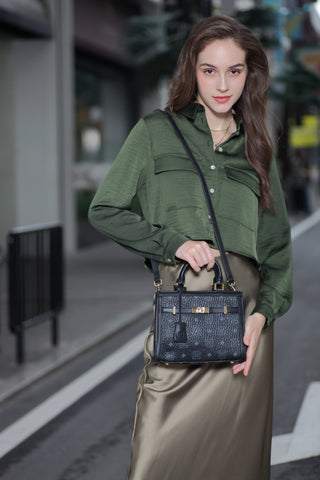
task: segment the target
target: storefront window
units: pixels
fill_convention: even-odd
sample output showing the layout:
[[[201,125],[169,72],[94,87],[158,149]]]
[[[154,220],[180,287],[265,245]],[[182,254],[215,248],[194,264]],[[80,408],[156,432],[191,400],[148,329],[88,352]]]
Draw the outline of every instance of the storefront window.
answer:
[[[90,228],[87,221],[87,210],[94,193],[107,172],[120,149],[128,133],[130,107],[128,103],[129,97],[124,73],[116,71],[103,75],[80,69],[76,69],[75,90],[76,95],[75,104],[76,152],[74,168],[74,184],[76,191],[77,217],[79,229],[78,240],[79,247],[92,243],[91,238],[96,239],[96,234]]]
[[[124,81],[121,77],[111,78],[103,78],[93,73],[79,70],[77,70],[76,75],[76,163],[84,162],[95,163],[111,163],[119,150],[127,134],[128,126],[126,93],[126,86]]]

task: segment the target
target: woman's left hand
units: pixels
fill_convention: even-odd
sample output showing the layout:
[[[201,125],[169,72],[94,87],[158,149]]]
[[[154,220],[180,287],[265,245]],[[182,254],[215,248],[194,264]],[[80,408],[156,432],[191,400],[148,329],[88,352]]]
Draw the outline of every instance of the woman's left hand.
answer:
[[[233,366],[233,373],[237,374],[243,371],[244,375],[247,376],[249,372],[256,350],[258,345],[261,333],[265,324],[266,319],[265,316],[259,313],[255,313],[249,316],[246,321],[245,326],[244,344],[248,347],[247,350],[246,361]]]

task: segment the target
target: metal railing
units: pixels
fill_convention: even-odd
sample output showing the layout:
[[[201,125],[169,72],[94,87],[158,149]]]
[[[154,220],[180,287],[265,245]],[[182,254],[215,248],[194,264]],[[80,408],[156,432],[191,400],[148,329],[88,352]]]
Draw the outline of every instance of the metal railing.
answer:
[[[64,302],[64,269],[63,248],[62,227],[59,222],[29,227],[16,228],[9,231],[8,238],[8,298],[9,328],[16,336],[16,358],[18,363],[22,363],[25,359],[24,330],[46,319],[51,319],[51,340],[53,345],[57,345],[59,340],[58,312],[62,310]]]

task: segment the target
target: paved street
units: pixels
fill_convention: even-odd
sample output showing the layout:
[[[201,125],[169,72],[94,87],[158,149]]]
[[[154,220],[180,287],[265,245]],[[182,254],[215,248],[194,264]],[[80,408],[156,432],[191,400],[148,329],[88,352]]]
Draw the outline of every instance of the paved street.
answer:
[[[49,424],[0,461],[0,478],[4,480],[15,479],[31,480],[44,478],[48,480],[102,480],[125,479],[126,470],[130,452],[130,436],[133,420],[136,385],[141,366],[141,356],[138,356],[115,375],[104,382]],[[141,330],[145,328],[149,322],[149,316],[145,318],[116,337],[107,341],[86,354],[71,365],[64,367],[63,378],[59,372],[53,373],[36,387],[22,393],[13,406],[10,400],[3,405],[3,414],[10,424],[14,421],[18,409],[28,405],[28,411],[47,397],[48,392],[53,393],[102,359]]]
[[[130,437],[133,420],[136,384],[141,367],[142,338],[136,346],[134,339],[150,325],[150,313],[146,312],[133,322],[71,360],[13,396],[1,402],[0,430],[11,433],[4,438],[0,436],[0,447],[11,440],[18,444],[0,460],[0,478],[4,480],[28,479],[65,480],[125,480],[130,451]],[[295,300],[291,311],[276,323],[275,334],[275,376],[274,443],[277,447],[274,457],[275,462],[287,457],[286,463],[275,464],[272,468],[272,480],[320,480],[320,455],[319,434],[320,428],[318,387],[320,380],[319,353],[320,331],[318,323],[320,298],[318,292],[320,223],[294,239],[294,270]],[[10,435],[23,435],[23,427],[27,429],[56,408],[59,413],[47,422],[43,418],[41,428],[20,444]],[[111,309],[114,301],[120,310],[121,300],[113,296],[122,280],[119,273],[108,293],[108,304]],[[135,278],[141,263],[123,253],[126,263],[130,262],[131,275]],[[116,372],[109,361],[112,357],[117,364],[117,351],[123,357],[127,355],[124,366]],[[301,453],[303,448],[319,448],[317,456]],[[80,285],[83,279],[78,279],[77,292],[72,289],[74,298],[80,294]],[[113,265],[117,264],[115,253],[123,251],[113,248]],[[99,282],[103,282],[103,269],[100,265]],[[305,396],[311,385],[313,389],[310,398]],[[34,360],[38,352],[28,351]],[[303,424],[296,425],[299,414]],[[29,412],[33,412],[33,416],[27,421]],[[22,429],[21,419],[26,419]],[[87,280],[91,275],[88,267]],[[41,411],[41,405],[48,406]],[[90,389],[85,392],[85,385]]]

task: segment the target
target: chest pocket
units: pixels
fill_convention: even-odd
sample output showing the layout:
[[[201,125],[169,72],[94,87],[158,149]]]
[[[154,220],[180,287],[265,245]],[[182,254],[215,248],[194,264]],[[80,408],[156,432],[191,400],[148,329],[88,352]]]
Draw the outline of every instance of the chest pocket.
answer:
[[[235,222],[240,224],[253,231],[257,232],[259,205],[260,189],[259,178],[253,171],[247,170],[242,170],[229,166],[225,166],[226,179],[223,188],[222,202],[225,217]]]
[[[155,157],[154,164],[155,164],[154,168],[155,174],[159,174],[164,172],[177,171],[175,170],[182,171],[190,171],[196,173],[192,164],[189,158],[182,155],[176,154],[166,154],[166,155]]]
[[[225,171],[228,178],[234,181],[239,182],[246,186],[254,192],[256,196],[260,197],[260,184],[259,179],[254,172],[244,171],[233,167],[225,166]]]
[[[202,192],[199,178],[189,158],[179,153],[175,154],[165,154],[154,158],[154,178],[156,194],[163,208],[167,211],[175,211],[186,208],[200,209],[202,204],[201,199]]]

